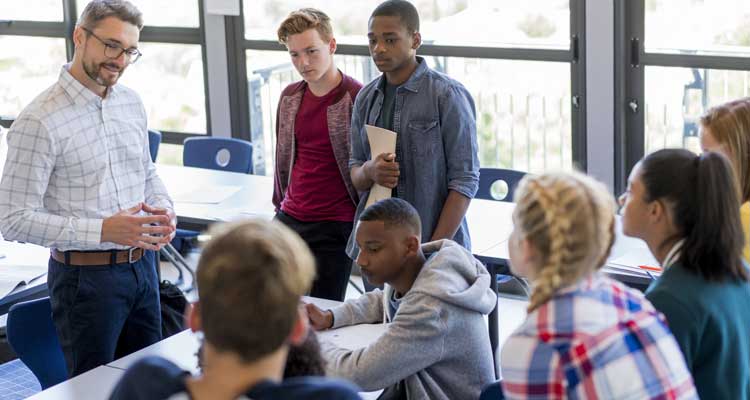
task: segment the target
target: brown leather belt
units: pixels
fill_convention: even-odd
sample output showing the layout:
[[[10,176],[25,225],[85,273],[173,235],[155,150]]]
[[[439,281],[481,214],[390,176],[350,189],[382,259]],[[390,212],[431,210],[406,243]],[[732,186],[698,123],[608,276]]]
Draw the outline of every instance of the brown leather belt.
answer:
[[[144,252],[142,248],[133,248],[126,250],[94,251],[80,252],[82,251],[73,251],[63,252],[53,248],[50,252],[52,258],[58,262],[66,265],[77,266],[96,266],[129,263],[135,263],[143,256]]]

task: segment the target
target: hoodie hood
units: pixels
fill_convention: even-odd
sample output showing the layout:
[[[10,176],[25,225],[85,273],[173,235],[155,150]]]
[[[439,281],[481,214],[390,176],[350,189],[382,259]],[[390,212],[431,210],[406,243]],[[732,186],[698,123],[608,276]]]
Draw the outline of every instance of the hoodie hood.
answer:
[[[437,298],[442,301],[467,310],[488,314],[492,311],[497,303],[497,296],[490,287],[490,275],[484,266],[466,249],[454,241],[448,240],[439,240],[423,244],[422,249],[427,259],[408,294],[416,293]]]

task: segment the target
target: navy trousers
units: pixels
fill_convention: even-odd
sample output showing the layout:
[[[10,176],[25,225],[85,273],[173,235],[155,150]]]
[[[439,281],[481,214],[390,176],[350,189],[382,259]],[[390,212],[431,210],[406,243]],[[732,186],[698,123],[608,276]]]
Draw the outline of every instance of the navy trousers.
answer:
[[[131,353],[161,340],[161,322],[158,279],[154,261],[155,253],[148,250],[142,258],[132,264],[127,263],[96,266],[69,266],[50,258],[48,277],[52,316],[66,361],[68,373],[72,377]]]

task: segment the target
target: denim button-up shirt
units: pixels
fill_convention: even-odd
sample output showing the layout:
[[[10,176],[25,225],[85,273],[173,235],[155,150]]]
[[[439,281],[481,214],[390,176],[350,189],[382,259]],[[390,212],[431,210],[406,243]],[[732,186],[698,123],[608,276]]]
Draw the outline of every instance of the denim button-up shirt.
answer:
[[[396,158],[400,168],[400,175],[396,191],[398,197],[406,200],[416,208],[422,221],[422,242],[429,241],[438,222],[450,189],[472,199],[478,188],[479,168],[475,107],[472,97],[463,85],[443,74],[430,69],[423,58],[417,57],[419,65],[410,78],[396,90],[393,126],[397,133]],[[352,148],[349,168],[362,165],[366,161],[375,157],[371,152],[364,124],[375,125],[380,114],[384,98],[383,85],[386,77],[382,76],[370,83],[361,90],[354,104],[351,127],[351,144]],[[453,240],[470,250],[471,246],[467,223],[464,217]],[[348,254],[354,259],[359,254],[353,231],[347,247]],[[360,193],[360,200],[355,217],[356,222],[364,208],[369,192]]]

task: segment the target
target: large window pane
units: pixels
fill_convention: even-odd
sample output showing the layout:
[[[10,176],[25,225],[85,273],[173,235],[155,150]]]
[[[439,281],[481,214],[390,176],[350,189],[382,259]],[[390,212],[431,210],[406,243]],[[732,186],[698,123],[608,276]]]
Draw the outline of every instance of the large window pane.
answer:
[[[64,39],[43,38],[15,36],[0,36],[0,90],[0,116],[14,118],[41,92],[56,82],[62,66],[66,61],[65,44]]]
[[[421,19],[421,31],[425,43],[448,45],[565,48],[569,46],[570,29],[568,0],[531,0],[522,2],[511,0],[476,1],[462,0],[415,0]],[[339,43],[366,44],[367,25],[369,16],[381,0],[321,0],[313,4],[305,0],[259,0],[244,2],[245,26],[246,38],[276,40],[276,29],[290,11],[300,8],[314,6],[327,13],[332,19],[335,34]]]
[[[537,62],[439,57],[428,57],[427,61],[434,68],[447,73],[465,85],[474,98],[477,109],[478,138],[481,164],[486,167],[498,167],[537,172],[553,169],[568,169],[572,167],[570,103],[570,65],[565,63]],[[273,170],[275,113],[280,93],[288,84],[300,79],[290,62],[287,53],[247,50],[251,127],[256,148],[264,148],[266,174]],[[368,57],[337,55],[337,66],[365,84],[379,74]]]
[[[743,71],[714,70],[691,68],[647,67],[645,71],[645,91],[646,107],[645,130],[645,152],[649,153],[662,148],[673,147],[684,147],[696,152],[700,151],[698,135],[700,126],[699,119],[706,108],[734,99],[747,96],[750,91],[750,72]]]
[[[125,72],[121,82],[137,91],[142,98],[147,110],[150,127],[161,130],[192,133],[205,133],[207,129],[203,69],[201,49],[199,45],[166,44],[158,43],[141,43],[139,47],[143,55],[136,64],[131,65]]]
[[[198,0],[128,0],[133,4],[143,13],[144,23],[149,26],[192,27],[199,27]],[[82,12],[89,0],[77,0],[78,12]]]
[[[28,0],[22,1],[4,0],[0,0],[0,20],[17,20],[40,21],[63,21],[63,8],[61,0]]]
[[[744,0],[646,0],[645,21],[645,47],[647,52],[730,55],[735,56],[750,56],[750,1]]]

